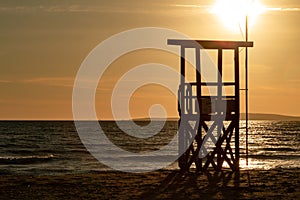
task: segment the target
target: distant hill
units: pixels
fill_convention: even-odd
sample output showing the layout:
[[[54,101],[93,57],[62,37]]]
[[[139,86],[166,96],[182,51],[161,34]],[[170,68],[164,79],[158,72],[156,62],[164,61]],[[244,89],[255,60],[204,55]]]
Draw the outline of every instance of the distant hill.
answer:
[[[271,120],[288,121],[300,121],[300,116],[291,116],[275,114],[271,114],[257,113],[249,113],[249,120]],[[138,119],[134,119],[134,121],[149,121],[149,118],[136,118]],[[174,117],[166,119],[169,121],[177,121],[179,118]],[[245,120],[245,113],[241,113],[240,118],[241,120]],[[161,118],[155,118],[151,120],[158,121],[164,120]]]
[[[150,121],[150,118],[136,118],[134,119],[132,120],[134,121]],[[180,118],[174,117],[170,117],[172,118],[168,118],[165,120],[170,121],[176,121]],[[164,119],[162,118],[152,118],[153,121],[164,121]]]
[[[291,116],[275,114],[271,114],[255,113],[249,113],[249,119],[252,120],[273,120],[290,121],[300,121],[300,117],[295,116]],[[245,113],[242,113],[240,116],[240,117],[242,120],[245,119]]]

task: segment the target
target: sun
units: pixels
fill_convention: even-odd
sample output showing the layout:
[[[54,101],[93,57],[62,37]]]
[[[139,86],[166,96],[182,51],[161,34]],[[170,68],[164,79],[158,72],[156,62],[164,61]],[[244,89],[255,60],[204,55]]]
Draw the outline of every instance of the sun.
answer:
[[[212,9],[212,12],[218,15],[219,15],[223,22],[226,27],[234,31],[235,31],[239,30],[245,26],[245,21],[246,15],[248,15],[249,25],[249,26],[253,25],[258,15],[264,12],[265,8],[258,0],[217,0],[215,4]]]

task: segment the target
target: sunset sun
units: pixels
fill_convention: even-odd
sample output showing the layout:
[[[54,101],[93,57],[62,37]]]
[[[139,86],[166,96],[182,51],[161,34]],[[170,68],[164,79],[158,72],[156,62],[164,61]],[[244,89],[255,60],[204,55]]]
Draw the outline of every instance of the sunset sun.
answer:
[[[264,6],[257,0],[217,0],[215,4],[212,9],[212,12],[218,15],[222,20],[224,25],[228,28],[234,31],[238,30],[245,25],[245,18],[247,14],[249,18],[249,24],[250,26],[254,24],[258,15],[264,12]]]

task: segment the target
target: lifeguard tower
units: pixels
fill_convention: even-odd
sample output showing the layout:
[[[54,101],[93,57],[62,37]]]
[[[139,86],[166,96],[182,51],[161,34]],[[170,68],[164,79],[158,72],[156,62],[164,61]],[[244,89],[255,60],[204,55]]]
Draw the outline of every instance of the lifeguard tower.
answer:
[[[180,156],[178,161],[181,171],[189,171],[192,166],[195,166],[196,171],[205,171],[211,166],[216,170],[222,170],[224,165],[228,166],[232,171],[239,171],[240,149],[239,125],[240,113],[240,72],[239,55],[240,47],[253,47],[253,42],[237,41],[183,40],[169,39],[167,44],[180,46],[181,57],[180,62],[181,79],[178,94],[178,110],[180,118],[179,121],[179,152]],[[200,51],[208,49],[217,51],[217,70],[218,74],[216,82],[205,82],[201,75],[201,68],[207,67],[201,65],[200,56]],[[234,57],[234,80],[225,82],[223,79],[223,50],[232,50]],[[196,82],[187,82],[185,78],[186,76],[186,49],[193,49],[195,53],[196,77]],[[204,94],[203,87],[216,87],[217,94],[215,96]],[[210,139],[214,144],[210,151],[203,145]],[[224,94],[226,87],[233,87],[233,94],[228,95]]]

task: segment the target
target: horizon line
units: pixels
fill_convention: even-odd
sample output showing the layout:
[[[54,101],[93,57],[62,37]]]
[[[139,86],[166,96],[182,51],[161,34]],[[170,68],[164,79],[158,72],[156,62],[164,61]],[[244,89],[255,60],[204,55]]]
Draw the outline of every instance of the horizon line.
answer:
[[[79,120],[71,119],[62,119],[56,118],[58,119],[50,118],[37,119],[33,118],[13,118],[1,119],[0,117],[0,121],[132,121],[130,120],[135,121],[143,120],[150,121],[150,119],[155,120],[165,120],[165,119],[170,121],[175,120],[177,120],[181,117],[177,116],[172,116],[165,118],[161,117],[157,117],[151,118],[147,116],[148,117],[137,117],[129,119],[110,119],[112,118],[94,120],[88,119],[77,119]],[[300,115],[290,115],[282,114],[262,113],[249,113],[249,115],[263,115],[271,117],[275,117],[292,118],[299,118],[300,121]],[[244,117],[242,116],[245,115],[245,113],[240,113],[240,120],[246,120],[242,118]],[[251,120],[256,120],[254,119],[248,119]]]

